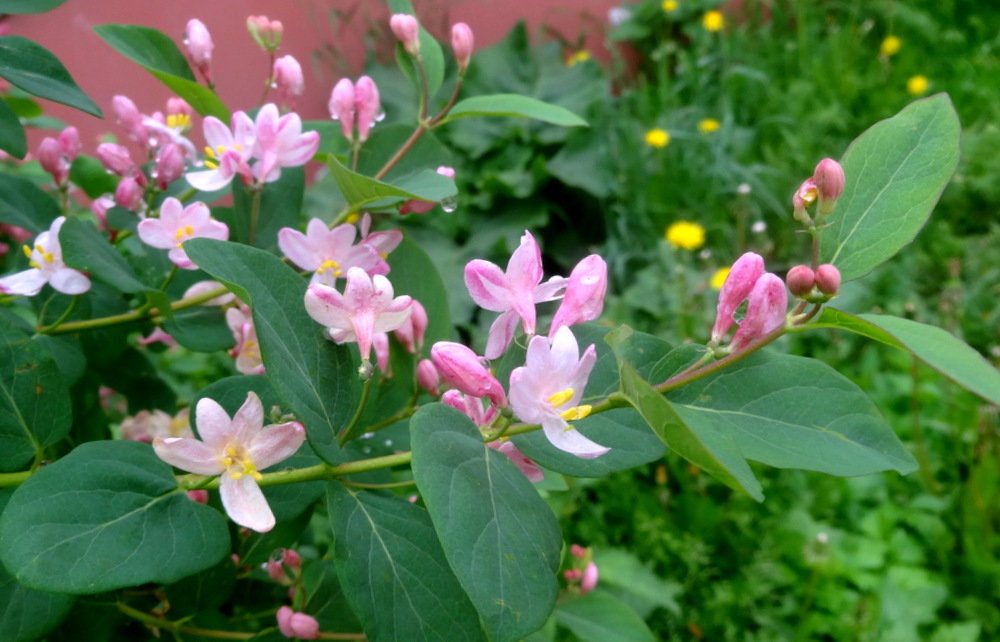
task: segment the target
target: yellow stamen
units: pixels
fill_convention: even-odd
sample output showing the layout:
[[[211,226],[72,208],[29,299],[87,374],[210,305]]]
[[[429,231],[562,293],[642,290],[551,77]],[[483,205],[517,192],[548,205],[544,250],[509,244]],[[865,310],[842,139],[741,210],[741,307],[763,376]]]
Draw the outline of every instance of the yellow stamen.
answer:
[[[337,277],[341,276],[342,272],[340,269],[339,263],[331,259],[326,259],[321,263],[320,267],[316,270],[317,274],[321,274],[328,270],[332,271],[334,276]]]
[[[237,480],[241,479],[243,477],[243,473],[239,472],[231,472],[229,474],[232,479]]]
[[[175,246],[179,249],[185,240],[193,236],[194,232],[192,225],[186,225],[177,229],[174,236],[176,241]]]
[[[570,400],[574,394],[574,390],[572,388],[568,388],[550,395],[547,400],[552,407],[558,407]]]
[[[561,412],[560,415],[564,420],[569,421],[577,420],[585,418],[591,413],[592,407],[591,405],[579,405],[581,406],[576,406]]]
[[[166,121],[167,126],[173,129],[185,129],[191,124],[191,119],[189,115],[181,113],[179,114],[171,114],[167,116]]]
[[[30,259],[32,258],[32,252],[31,248],[27,245],[23,245],[22,249],[26,257]]]
[[[211,169],[217,169],[219,165],[216,161],[206,160],[204,163],[205,166]]]
[[[215,150],[211,147],[207,145],[204,149],[206,155],[211,158],[215,158],[216,156]]]

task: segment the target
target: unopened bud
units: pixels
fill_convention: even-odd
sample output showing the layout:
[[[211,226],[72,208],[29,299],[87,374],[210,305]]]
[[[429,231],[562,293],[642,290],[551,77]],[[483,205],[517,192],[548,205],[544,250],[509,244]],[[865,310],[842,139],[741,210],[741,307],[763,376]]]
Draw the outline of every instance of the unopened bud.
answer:
[[[464,72],[467,68],[470,60],[474,45],[474,37],[471,29],[467,24],[459,22],[453,25],[451,32],[451,39],[452,47],[460,73]]]
[[[599,577],[598,567],[592,560],[583,572],[580,587],[581,596],[594,589],[597,585]]]
[[[284,565],[292,569],[297,569],[301,568],[302,562],[301,556],[294,549],[284,549],[282,553],[282,561]]]
[[[77,128],[70,126],[62,130],[57,138],[62,152],[71,163],[76,158],[82,149],[82,143]]]
[[[319,636],[319,622],[314,618],[306,614],[293,611],[289,606],[282,606],[277,610],[276,617],[279,628],[282,634],[289,638],[297,638],[306,640],[317,639]]]
[[[332,119],[340,122],[342,134],[349,140],[353,139],[355,104],[355,86],[349,78],[343,78],[337,82],[332,90],[328,104],[328,108]]]
[[[273,67],[273,74],[274,82],[279,94],[279,102],[294,107],[295,97],[301,95],[304,91],[304,78],[301,66],[293,56],[285,55],[275,60]]]
[[[837,161],[825,157],[815,168],[813,178],[819,199],[818,210],[820,214],[827,215],[834,211],[837,200],[844,191],[845,183],[845,175],[842,167]]]
[[[498,407],[505,407],[508,403],[502,386],[483,364],[479,357],[470,348],[454,342],[438,341],[431,349],[431,358],[441,377],[444,382],[466,394],[478,397],[487,397]]]
[[[379,116],[381,109],[379,91],[374,81],[368,76],[361,76],[354,86],[355,110],[357,122],[358,138],[362,143],[368,139],[370,130]]]
[[[569,569],[564,572],[564,576],[566,580],[572,582],[580,579],[582,575],[581,571],[577,569]]]
[[[207,504],[209,498],[207,490],[201,489],[195,490],[190,490],[186,493],[188,498],[193,501],[197,503],[203,504]]]
[[[273,52],[277,49],[281,42],[283,35],[283,26],[281,22],[276,20],[272,21],[265,16],[249,16],[246,22],[248,30],[254,41],[266,51]]]
[[[576,544],[572,544],[570,548],[571,555],[579,559],[583,559],[587,554],[587,550],[586,548]]]
[[[183,150],[176,143],[167,143],[160,148],[157,153],[155,159],[155,166],[157,186],[161,189],[165,189],[171,183],[179,178],[184,174],[185,166]]]
[[[184,115],[190,117],[193,115],[194,111],[190,104],[182,98],[174,96],[167,99],[167,107],[166,112],[168,116],[173,115]]]
[[[68,179],[69,173],[69,164],[62,152],[61,146],[57,140],[50,137],[46,137],[40,143],[37,154],[38,160],[43,170],[49,173],[57,185],[64,185]]]
[[[420,50],[419,35],[419,25],[417,20],[414,16],[406,14],[392,14],[390,21],[390,27],[397,39],[401,42],[408,53],[414,56],[418,55]]]
[[[417,382],[419,386],[433,396],[439,396],[440,392],[439,388],[441,381],[439,373],[431,360],[427,359],[423,359],[418,362],[416,369]]]
[[[732,266],[720,290],[717,307],[717,313],[711,336],[712,342],[718,342],[728,331],[734,322],[733,314],[739,306],[750,294],[759,278],[764,274],[764,259],[759,255],[752,252],[744,253]]]
[[[403,324],[401,327],[394,331],[395,336],[404,347],[410,354],[416,354],[422,346],[428,322],[428,318],[425,308],[418,301],[414,299],[411,305],[412,312],[409,321]]]
[[[280,561],[270,560],[266,564],[266,571],[269,577],[275,582],[281,584],[287,583],[289,579],[284,569],[283,565]]]
[[[104,167],[111,172],[120,176],[127,176],[132,174],[135,169],[135,165],[132,160],[128,149],[121,145],[113,143],[103,143],[97,146],[96,153],[98,158]]]
[[[115,114],[117,122],[125,129],[129,138],[146,146],[148,143],[149,135],[147,129],[143,124],[143,116],[139,111],[132,100],[123,95],[115,95],[112,99],[112,110]]]
[[[97,219],[99,223],[99,229],[107,229],[107,211],[116,204],[114,200],[108,196],[105,195],[93,200],[90,207],[91,211]]]
[[[817,268],[815,284],[818,289],[825,294],[830,295],[835,295],[839,292],[839,288],[841,283],[841,275],[838,268],[831,264],[822,264]]]
[[[121,207],[131,210],[135,210],[142,201],[144,190],[139,185],[136,180],[130,177],[124,177],[119,182],[115,192],[115,203]]]
[[[190,19],[186,25],[184,43],[193,63],[207,81],[211,82],[211,61],[214,45],[210,34],[206,26],[199,19]]]
[[[789,270],[786,276],[786,282],[789,290],[795,297],[805,297],[812,291],[815,281],[815,273],[809,266],[803,265],[797,265]]]
[[[731,343],[731,347],[734,351],[742,349],[755,340],[763,337],[784,325],[787,308],[787,292],[784,282],[774,274],[766,273],[758,279],[749,295],[746,315],[735,334]]]
[[[806,209],[817,199],[817,191],[814,179],[810,178],[805,180],[795,192],[792,199],[793,207],[793,216],[795,220],[804,223],[809,223],[810,219]]]

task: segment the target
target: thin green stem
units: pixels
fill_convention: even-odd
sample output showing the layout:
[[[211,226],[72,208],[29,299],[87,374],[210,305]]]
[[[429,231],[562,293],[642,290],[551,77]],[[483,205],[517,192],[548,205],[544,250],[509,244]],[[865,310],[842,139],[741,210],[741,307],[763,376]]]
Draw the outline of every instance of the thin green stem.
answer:
[[[338,443],[342,446],[352,437],[354,432],[367,405],[372,384],[372,377],[370,374],[364,382],[361,396],[354,415],[346,428],[342,432]]]
[[[380,181],[410,150],[416,143],[428,128],[427,123],[422,118],[417,127],[410,136],[397,151],[383,166],[374,176],[373,178]]]
[[[185,633],[205,637],[234,640],[246,640],[255,637],[258,633],[206,629],[195,627],[186,626],[180,621],[171,621],[157,617],[134,608],[122,602],[117,602],[116,606],[120,612],[153,628],[164,629],[173,633]]]
[[[44,334],[51,334],[54,330],[58,329],[61,324],[63,324],[73,311],[77,304],[79,297],[78,295],[73,297],[70,303],[60,316],[51,324],[46,327],[45,331],[39,333]]]
[[[254,246],[255,242],[263,190],[263,185],[255,185],[252,189],[252,197],[250,219],[250,224],[248,238],[248,245]]]
[[[341,480],[341,483],[348,486],[369,489],[383,489],[403,487],[417,484],[414,480],[407,480],[398,482],[386,483],[364,483],[345,480]]]

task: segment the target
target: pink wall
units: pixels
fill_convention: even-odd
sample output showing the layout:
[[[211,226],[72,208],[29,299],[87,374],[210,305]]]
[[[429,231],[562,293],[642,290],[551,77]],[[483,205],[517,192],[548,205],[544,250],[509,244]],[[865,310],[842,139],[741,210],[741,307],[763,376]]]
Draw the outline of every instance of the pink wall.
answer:
[[[11,33],[37,40],[61,59],[79,85],[109,115],[111,96],[120,93],[128,94],[145,114],[162,108],[170,92],[144,70],[111,49],[91,30],[93,26],[112,22],[150,25],[174,37],[179,44],[186,21],[195,16],[207,25],[216,44],[213,60],[217,89],[224,103],[235,109],[254,106],[260,97],[267,59],[245,31],[245,17],[260,13],[285,24],[285,40],[278,54],[291,54],[301,62],[306,76],[306,94],[299,99],[298,111],[307,119],[328,118],[325,105],[333,83],[343,75],[357,75],[363,60],[366,35],[388,53],[393,45],[387,26],[388,11],[382,2],[371,0],[178,0],[154,3],[146,0],[73,0],[46,14],[8,17],[5,23]],[[610,0],[416,0],[417,14],[430,31],[446,42],[451,22],[464,21],[474,29],[477,47],[487,46],[501,39],[518,20],[525,19],[532,34],[543,24],[554,28],[572,41],[581,32],[594,32],[606,19],[606,10],[617,3]],[[59,105],[47,104],[46,112],[80,128],[88,152],[102,133],[115,130],[114,124]],[[41,136],[31,133],[32,151]],[[371,37],[383,29],[383,38]]]

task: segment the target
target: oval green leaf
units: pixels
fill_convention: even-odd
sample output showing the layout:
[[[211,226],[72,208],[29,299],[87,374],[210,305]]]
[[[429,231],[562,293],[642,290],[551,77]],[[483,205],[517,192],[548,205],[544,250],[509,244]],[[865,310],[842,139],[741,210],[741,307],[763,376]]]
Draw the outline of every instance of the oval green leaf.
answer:
[[[170,583],[213,566],[229,552],[229,531],[221,512],[191,500],[178,487],[170,466],[158,459],[149,445],[130,441],[104,441],[83,443],[64,458],[39,470],[15,491],[0,520],[3,563],[22,585],[41,590],[74,594],[89,594],[152,582]]]
[[[68,0],[0,0],[0,14],[37,14],[47,12],[65,3]]]
[[[528,118],[566,127],[587,126],[587,122],[576,114],[563,107],[518,94],[492,94],[494,95],[477,96],[459,101],[452,108],[441,124],[461,118],[476,116],[498,116]]]
[[[12,35],[0,36],[0,75],[14,85],[33,95],[67,105],[98,117],[102,117],[101,110],[79,87],[59,60],[44,47],[24,37]]]
[[[594,590],[578,598],[567,601],[559,605],[554,613],[558,623],[567,628],[583,642],[606,642],[611,639],[617,642],[654,642],[656,638],[642,619],[635,611],[609,594],[599,590]]]
[[[352,211],[359,211],[368,206],[389,206],[409,199],[437,202],[453,197],[458,193],[453,180],[428,169],[398,180],[395,185],[383,182],[352,171],[339,162],[334,155],[317,154],[319,158],[327,163],[334,179],[344,196]]]
[[[939,94],[913,103],[894,116],[876,124],[851,143],[841,160],[846,176],[846,187],[835,212],[828,218],[821,234],[823,263],[835,263],[845,281],[859,278],[896,254],[901,248],[910,243],[925,223],[956,168],[959,157],[960,123],[948,94]]]
[[[52,197],[26,178],[0,172],[0,222],[20,226],[36,234],[49,228],[51,224],[61,213],[59,206]]]
[[[23,159],[27,151],[27,141],[24,129],[18,117],[4,99],[0,98],[0,149],[19,159]]]
[[[63,253],[63,257],[67,265],[76,269],[89,272],[92,276],[124,292],[135,293],[153,290],[138,279],[134,272],[120,253],[94,225],[81,219],[68,218],[59,231],[59,240]]]
[[[552,512],[533,486],[508,458],[484,445],[479,431],[464,414],[441,404],[431,404],[420,409],[410,420],[413,473],[450,566],[481,616],[491,640],[518,640],[541,627],[550,614],[559,590],[555,575],[560,561],[561,534]]]

